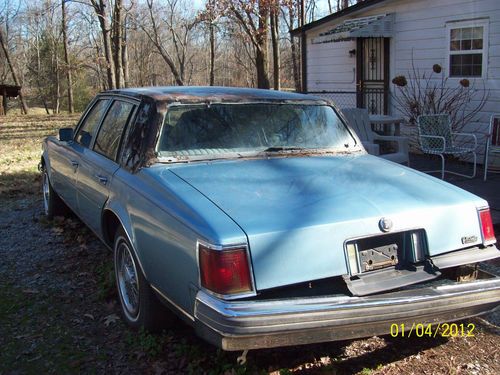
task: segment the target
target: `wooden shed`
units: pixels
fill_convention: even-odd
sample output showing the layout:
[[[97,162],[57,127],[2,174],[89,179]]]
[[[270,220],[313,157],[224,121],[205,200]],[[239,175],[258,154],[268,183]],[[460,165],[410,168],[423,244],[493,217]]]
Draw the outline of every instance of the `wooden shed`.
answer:
[[[21,87],[19,86],[0,84],[0,97],[1,95],[2,99],[0,102],[0,115],[5,115],[7,111],[7,98],[15,98],[19,96],[20,95]]]

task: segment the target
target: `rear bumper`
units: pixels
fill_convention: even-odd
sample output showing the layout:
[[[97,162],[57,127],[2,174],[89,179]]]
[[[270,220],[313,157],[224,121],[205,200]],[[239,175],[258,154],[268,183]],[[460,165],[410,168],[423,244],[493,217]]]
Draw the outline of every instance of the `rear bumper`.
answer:
[[[410,327],[414,324],[423,324],[453,321],[489,312],[497,308],[500,301],[500,278],[483,271],[479,271],[479,280],[463,283],[450,282],[445,285],[411,288],[407,290],[362,297],[333,296],[261,301],[222,301],[200,290],[197,295],[195,306],[196,329],[199,335],[215,345],[225,350],[239,350],[265,348],[358,338],[389,333],[392,324],[405,324]]]

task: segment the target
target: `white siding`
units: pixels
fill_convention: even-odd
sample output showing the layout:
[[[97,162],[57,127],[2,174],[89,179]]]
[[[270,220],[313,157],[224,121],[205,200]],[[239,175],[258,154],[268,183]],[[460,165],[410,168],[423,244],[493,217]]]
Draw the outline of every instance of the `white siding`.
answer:
[[[309,44],[307,53],[308,81],[308,89],[309,91],[354,90],[355,80],[355,57],[350,57],[348,51],[356,48],[356,41],[348,41],[344,42],[315,44]]]
[[[488,101],[479,116],[479,123],[470,124],[470,130],[478,129],[478,141],[485,142],[479,133],[486,128],[488,119],[492,112],[500,112],[500,0],[388,0],[382,3],[366,9],[348,17],[356,18],[386,13],[394,13],[394,36],[391,41],[390,79],[397,75],[407,75],[413,64],[417,70],[431,74],[433,64],[440,64],[447,75],[446,63],[448,47],[446,43],[446,23],[452,21],[462,21],[478,18],[485,18],[489,21],[487,77],[469,79],[476,89],[486,88],[489,92]],[[329,30],[346,19],[345,17],[307,32],[308,46],[307,50],[308,58],[308,89],[312,91],[323,90],[355,90],[355,84],[345,84],[352,76],[352,69],[356,63],[355,58],[349,58],[348,50],[355,48],[355,41],[312,45],[311,40],[320,33]],[[447,84],[451,87],[458,85],[459,79],[449,78]]]

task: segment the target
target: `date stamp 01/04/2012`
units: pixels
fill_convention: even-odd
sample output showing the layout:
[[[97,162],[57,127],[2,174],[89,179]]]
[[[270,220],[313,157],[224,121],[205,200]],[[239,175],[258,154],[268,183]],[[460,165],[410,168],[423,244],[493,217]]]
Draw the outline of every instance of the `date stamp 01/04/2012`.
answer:
[[[474,337],[475,323],[441,323],[437,324],[423,323],[414,323],[411,325],[403,324],[391,324],[390,329],[390,335],[393,337],[437,337]]]

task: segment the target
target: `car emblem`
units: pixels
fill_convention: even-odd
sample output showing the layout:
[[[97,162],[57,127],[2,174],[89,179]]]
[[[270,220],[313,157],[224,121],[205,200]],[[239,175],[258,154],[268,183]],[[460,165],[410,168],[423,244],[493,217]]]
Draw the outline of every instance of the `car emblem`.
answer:
[[[393,223],[391,219],[387,218],[381,218],[379,222],[379,226],[381,231],[385,232],[389,232],[392,228],[393,227]]]
[[[461,238],[462,245],[463,244],[467,244],[477,242],[478,239],[477,236],[473,235],[469,236],[465,236]]]

